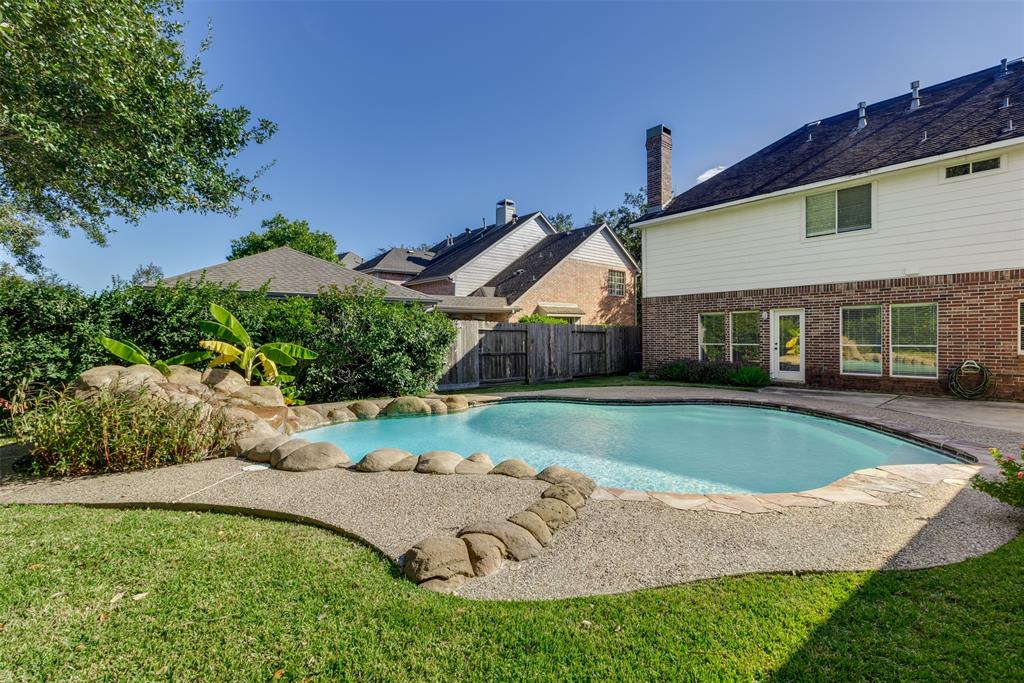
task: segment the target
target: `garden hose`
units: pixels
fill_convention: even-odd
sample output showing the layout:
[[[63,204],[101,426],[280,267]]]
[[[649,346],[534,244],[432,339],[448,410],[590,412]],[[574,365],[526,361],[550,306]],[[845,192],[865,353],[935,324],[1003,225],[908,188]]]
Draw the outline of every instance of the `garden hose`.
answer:
[[[988,394],[991,384],[991,375],[985,367],[973,360],[968,360],[950,369],[947,376],[949,389],[952,393],[961,398],[971,400],[981,398]],[[976,382],[969,382],[965,385],[963,380],[968,377],[975,377],[979,376]]]

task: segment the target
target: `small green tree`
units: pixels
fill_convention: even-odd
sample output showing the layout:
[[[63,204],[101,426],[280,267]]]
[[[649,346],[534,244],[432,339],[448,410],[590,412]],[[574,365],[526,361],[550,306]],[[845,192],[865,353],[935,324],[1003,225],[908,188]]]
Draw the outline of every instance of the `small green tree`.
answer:
[[[571,231],[574,227],[573,217],[572,213],[558,212],[549,217],[549,221],[558,232],[566,232]]]
[[[213,91],[205,85],[200,59],[186,57],[181,36],[184,25],[176,19],[182,8],[181,0],[137,0],[129,3],[104,0],[8,0],[0,4],[0,246],[29,271],[39,271],[41,264],[35,249],[46,230],[63,237],[78,229],[96,244],[105,244],[111,215],[134,223],[147,213],[160,210],[234,213],[238,199],[257,200],[266,196],[253,185],[253,179],[228,164],[248,144],[265,142],[275,131],[274,123],[261,119],[252,124],[248,109],[220,107],[212,101]]]
[[[289,247],[331,262],[337,262],[338,247],[335,238],[327,232],[313,231],[306,220],[291,220],[279,213],[273,217],[262,221],[260,231],[252,231],[231,242],[231,253],[226,257],[229,261],[283,246]]]
[[[642,188],[635,193],[625,192],[622,205],[603,212],[594,211],[591,218],[592,224],[607,223],[629,252],[632,257],[639,263],[641,259],[641,234],[638,228],[632,227],[632,223],[639,219],[647,210],[646,191]]]

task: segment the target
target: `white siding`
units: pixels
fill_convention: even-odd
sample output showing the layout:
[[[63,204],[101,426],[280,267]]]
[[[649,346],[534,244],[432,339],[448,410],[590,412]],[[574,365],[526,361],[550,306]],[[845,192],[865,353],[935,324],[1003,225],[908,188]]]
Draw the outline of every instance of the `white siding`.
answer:
[[[1002,149],[1004,169],[952,181],[942,180],[942,170],[956,161],[875,176],[873,183],[874,218],[872,230],[811,238],[804,237],[803,209],[804,195],[781,197],[692,216],[644,229],[644,295],[648,297],[900,277],[1018,268],[1024,265],[1024,145]],[[984,158],[1001,152],[974,156]]]
[[[604,264],[612,267],[631,270],[632,266],[614,243],[605,230],[601,230],[590,237],[570,255],[570,259]]]
[[[465,265],[454,274],[455,288],[455,295],[465,296],[470,294],[491,279],[538,242],[550,233],[537,217],[525,223],[492,247]]]

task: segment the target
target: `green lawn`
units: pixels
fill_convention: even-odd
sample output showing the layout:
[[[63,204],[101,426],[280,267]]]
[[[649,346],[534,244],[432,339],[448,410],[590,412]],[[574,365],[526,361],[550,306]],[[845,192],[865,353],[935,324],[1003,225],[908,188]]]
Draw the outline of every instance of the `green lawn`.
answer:
[[[585,377],[565,382],[558,382],[538,384],[502,384],[472,389],[438,392],[444,394],[471,394],[475,393],[492,394],[498,392],[523,392],[553,389],[568,389],[617,386],[676,386],[710,388],[721,388],[742,391],[756,391],[756,389],[733,386],[725,386],[642,379],[636,376],[622,375],[610,375],[606,376]]]
[[[756,576],[718,580],[617,596],[534,603],[478,602],[426,593],[397,577],[391,565],[368,548],[325,531],[293,524],[214,514],[22,506],[0,508],[0,680],[255,680],[662,680],[1019,680],[1024,667],[1024,536],[990,555],[958,565],[920,572]]]

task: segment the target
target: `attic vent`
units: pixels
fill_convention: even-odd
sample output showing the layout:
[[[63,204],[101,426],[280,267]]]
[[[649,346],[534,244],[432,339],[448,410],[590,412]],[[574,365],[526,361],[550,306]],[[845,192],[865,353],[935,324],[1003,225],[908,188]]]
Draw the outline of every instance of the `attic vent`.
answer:
[[[910,83],[912,97],[909,109],[911,111],[918,109],[921,105],[921,99],[919,89],[920,85],[919,81],[914,81]]]
[[[868,125],[868,121],[866,111],[866,102],[863,101],[858,104],[858,120],[857,129],[859,130],[864,128]]]

